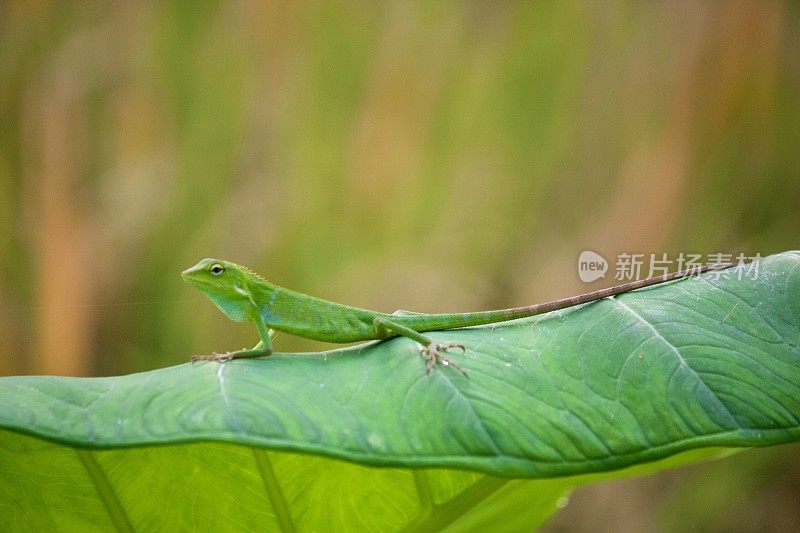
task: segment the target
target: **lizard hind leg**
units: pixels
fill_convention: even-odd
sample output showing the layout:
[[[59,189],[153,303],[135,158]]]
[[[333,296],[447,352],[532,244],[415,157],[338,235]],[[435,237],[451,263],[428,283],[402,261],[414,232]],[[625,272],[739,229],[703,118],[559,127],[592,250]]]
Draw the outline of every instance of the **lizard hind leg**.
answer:
[[[435,367],[437,363],[446,366],[450,366],[468,378],[467,373],[456,363],[444,355],[447,350],[456,348],[461,349],[465,354],[465,347],[458,343],[439,343],[421,334],[414,329],[384,317],[376,317],[373,322],[377,338],[384,339],[394,336],[404,336],[421,344],[420,353],[426,362],[426,373],[429,374]],[[403,314],[418,314],[399,311],[392,314],[396,316],[403,316]]]

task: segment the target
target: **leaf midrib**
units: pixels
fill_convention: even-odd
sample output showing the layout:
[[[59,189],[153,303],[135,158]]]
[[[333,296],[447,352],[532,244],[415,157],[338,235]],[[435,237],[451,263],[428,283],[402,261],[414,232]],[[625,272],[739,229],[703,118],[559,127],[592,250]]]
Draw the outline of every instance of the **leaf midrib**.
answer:
[[[75,452],[85,469],[89,478],[93,483],[97,491],[99,497],[105,507],[112,522],[118,531],[134,533],[134,529],[131,524],[117,496],[115,491],[101,467],[95,458],[92,451],[78,448]]]

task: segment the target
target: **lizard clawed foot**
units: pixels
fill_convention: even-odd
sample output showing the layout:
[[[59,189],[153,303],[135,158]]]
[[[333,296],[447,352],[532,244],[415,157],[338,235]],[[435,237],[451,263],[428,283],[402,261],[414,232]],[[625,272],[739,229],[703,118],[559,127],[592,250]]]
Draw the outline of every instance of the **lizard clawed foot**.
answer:
[[[207,355],[196,355],[191,357],[190,362],[194,363],[198,361],[215,361],[221,363],[229,361],[233,359],[233,352],[219,353],[214,352],[213,354]]]
[[[429,375],[437,363],[447,366],[451,366],[467,378],[467,373],[456,363],[444,356],[444,354],[448,349],[457,348],[465,354],[465,348],[462,344],[456,343],[444,343],[432,342],[427,346],[421,349],[421,355],[426,359],[426,373]]]

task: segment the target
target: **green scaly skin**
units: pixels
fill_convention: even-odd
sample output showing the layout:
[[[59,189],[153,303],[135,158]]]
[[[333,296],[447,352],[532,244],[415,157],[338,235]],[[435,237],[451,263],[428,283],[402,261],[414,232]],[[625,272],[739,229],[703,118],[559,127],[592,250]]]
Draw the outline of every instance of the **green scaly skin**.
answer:
[[[631,290],[707,271],[728,268],[733,264],[708,265],[692,272],[680,272],[633,282],[551,302],[524,307],[490,311],[448,314],[428,314],[397,311],[393,315],[344,305],[313,297],[274,285],[244,267],[227,261],[207,258],[181,273],[183,279],[203,291],[229,319],[239,322],[250,321],[256,324],[261,340],[253,349],[192,357],[192,361],[214,361],[223,362],[239,358],[265,357],[272,353],[271,340],[275,330],[306,338],[335,343],[385,339],[397,336],[405,336],[421,344],[421,354],[425,359],[428,374],[438,363],[455,368],[465,376],[466,372],[444,355],[447,350],[457,348],[465,352],[464,346],[456,343],[439,343],[421,334],[428,331],[454,329],[522,318],[592,301]]]

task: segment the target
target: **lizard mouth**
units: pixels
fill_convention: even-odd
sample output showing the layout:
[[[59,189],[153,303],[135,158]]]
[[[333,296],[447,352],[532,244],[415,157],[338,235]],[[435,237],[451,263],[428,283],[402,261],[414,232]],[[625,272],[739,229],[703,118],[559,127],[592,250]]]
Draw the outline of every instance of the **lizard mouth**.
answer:
[[[197,275],[203,271],[203,269],[199,264],[191,267],[181,272],[181,276],[184,280],[191,281],[195,280],[199,277]]]
[[[204,286],[208,284],[202,277],[197,276],[197,271],[191,268],[181,272],[181,276],[183,280],[193,285],[198,286]]]

